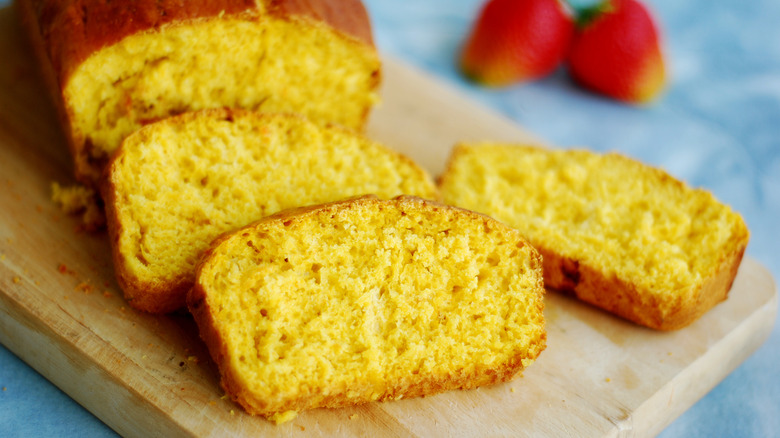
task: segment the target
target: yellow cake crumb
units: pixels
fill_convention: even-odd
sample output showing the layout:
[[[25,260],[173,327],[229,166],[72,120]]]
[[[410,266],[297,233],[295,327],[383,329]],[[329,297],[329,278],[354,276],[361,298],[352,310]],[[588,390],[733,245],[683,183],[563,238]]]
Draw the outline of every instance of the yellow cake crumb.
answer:
[[[51,182],[51,199],[60,206],[63,212],[68,214],[72,214],[80,212],[87,208],[90,203],[94,202],[95,195],[95,191],[84,186],[80,185],[62,186],[56,182]]]
[[[83,292],[86,294],[90,294],[93,292],[94,288],[92,285],[85,281],[84,281],[75,286],[74,290]]]
[[[275,424],[281,424],[290,421],[294,419],[298,416],[298,412],[294,410],[289,410],[280,413],[276,413],[268,417],[269,420]]]
[[[102,228],[105,224],[105,216],[102,209],[99,204],[99,197],[94,190],[82,185],[61,186],[58,182],[51,182],[51,198],[60,208],[65,213],[71,215],[81,215],[83,229],[90,231],[94,231]]]

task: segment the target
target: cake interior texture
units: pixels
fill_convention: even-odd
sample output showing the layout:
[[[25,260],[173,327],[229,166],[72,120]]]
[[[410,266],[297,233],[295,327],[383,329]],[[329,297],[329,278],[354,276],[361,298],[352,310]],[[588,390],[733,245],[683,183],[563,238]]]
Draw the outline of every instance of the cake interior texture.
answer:
[[[419,201],[394,203],[359,203],[348,208],[324,209],[284,220],[268,221],[243,229],[215,246],[200,268],[196,289],[200,289],[204,301],[190,304],[209,306],[214,329],[224,342],[222,371],[230,374],[222,382],[249,411],[265,415],[320,406],[329,406],[430,394],[448,389],[467,388],[508,380],[533,361],[545,347],[541,261],[536,251],[513,230],[497,222],[442,206],[418,208]]]
[[[743,251],[748,239],[748,231],[740,216],[704,190],[691,188],[662,171],[613,153],[599,154],[584,150],[552,150],[538,147],[486,143],[460,146],[455,150],[447,175],[440,186],[444,201],[488,214],[517,228],[543,252],[550,251],[599,271],[608,279],[616,278],[647,295],[645,305],[659,306],[661,314],[672,312],[685,303],[696,302],[703,283],[723,268],[722,264]]]
[[[360,130],[370,108],[378,99],[375,90],[379,80],[380,61],[373,47],[359,39],[337,32],[323,23],[297,16],[278,16],[266,14],[250,17],[239,15],[205,18],[165,25],[158,30],[137,33],[92,54],[74,70],[64,87],[63,96],[72,118],[72,130],[84,138],[85,146],[77,160],[77,166],[83,171],[106,159],[126,136],[144,124],[178,113],[206,108],[231,107],[277,112],[296,112],[318,121],[334,122]]]
[[[369,194],[384,198],[407,194],[433,199],[438,196],[437,189],[428,175],[409,159],[349,130],[334,126],[324,127],[297,116],[261,114],[242,111],[208,110],[200,113],[190,113],[150,125],[130,136],[109,167],[110,192],[105,195],[109,209],[109,231],[117,231],[115,252],[121,253],[120,270],[132,277],[135,289],[186,288],[191,284],[195,266],[201,253],[218,235],[284,209]],[[184,303],[181,289],[179,306]]]

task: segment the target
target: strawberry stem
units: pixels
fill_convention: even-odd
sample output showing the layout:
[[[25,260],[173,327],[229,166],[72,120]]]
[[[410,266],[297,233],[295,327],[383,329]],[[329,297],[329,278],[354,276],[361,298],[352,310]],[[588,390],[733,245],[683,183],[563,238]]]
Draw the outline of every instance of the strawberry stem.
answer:
[[[581,30],[589,26],[594,21],[604,14],[610,13],[614,11],[614,6],[611,0],[600,0],[594,3],[586,4],[579,4],[582,2],[572,2],[572,0],[563,0],[571,9],[574,13],[575,22],[577,27]]]

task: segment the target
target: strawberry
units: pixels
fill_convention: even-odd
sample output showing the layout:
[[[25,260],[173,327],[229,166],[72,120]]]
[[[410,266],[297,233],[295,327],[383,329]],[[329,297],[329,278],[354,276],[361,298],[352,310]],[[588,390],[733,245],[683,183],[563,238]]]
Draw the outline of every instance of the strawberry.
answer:
[[[575,81],[589,89],[617,99],[632,103],[644,103],[656,98],[664,86],[666,78],[664,61],[659,42],[659,32],[654,20],[646,7],[637,0],[605,0],[594,8],[580,12],[578,27],[568,56],[569,72]]]
[[[539,78],[553,71],[564,59],[574,32],[574,20],[559,0],[487,0],[461,53],[460,64],[461,69],[466,76],[481,84],[492,86],[502,86],[517,82]]]

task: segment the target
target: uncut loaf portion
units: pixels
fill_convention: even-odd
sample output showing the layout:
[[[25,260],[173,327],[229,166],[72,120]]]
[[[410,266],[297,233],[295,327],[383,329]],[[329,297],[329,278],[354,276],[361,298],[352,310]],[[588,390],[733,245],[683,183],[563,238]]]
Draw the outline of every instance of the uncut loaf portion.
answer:
[[[188,296],[188,306],[221,373],[221,384],[229,396],[252,414],[258,414],[277,422],[289,420],[302,410],[429,395],[452,389],[466,389],[510,380],[534,361],[546,346],[543,306],[542,261],[537,251],[514,229],[481,214],[407,196],[385,201],[370,196],[284,211],[214,240],[198,267],[195,285]]]
[[[573,293],[580,299],[641,325],[660,330],[678,329],[688,325],[727,297],[748,242],[749,232],[741,217],[706,191],[689,187],[663,171],[614,153],[600,154],[584,150],[556,150],[531,146],[486,143],[457,145],[439,182],[444,202],[487,214],[519,229],[543,255],[545,283],[549,287]]]
[[[127,138],[107,166],[102,194],[106,204],[107,224],[118,282],[131,306],[137,309],[157,313],[173,311],[185,305],[185,296],[194,279],[194,269],[201,252],[219,234],[245,225],[262,217],[288,208],[332,201],[365,194],[388,198],[406,194],[435,199],[439,195],[431,178],[411,160],[350,130],[335,126],[322,126],[295,115],[276,115],[224,109],[188,113],[148,125]]]
[[[74,160],[77,179],[88,185],[95,185],[108,158],[126,136],[146,123],[188,111],[210,108],[233,107],[271,112],[298,112],[313,120],[337,123],[360,130],[372,106],[376,101],[382,66],[373,42],[369,16],[360,0],[140,0],[131,1],[79,0],[18,0],[17,5],[29,34],[62,122]]]

